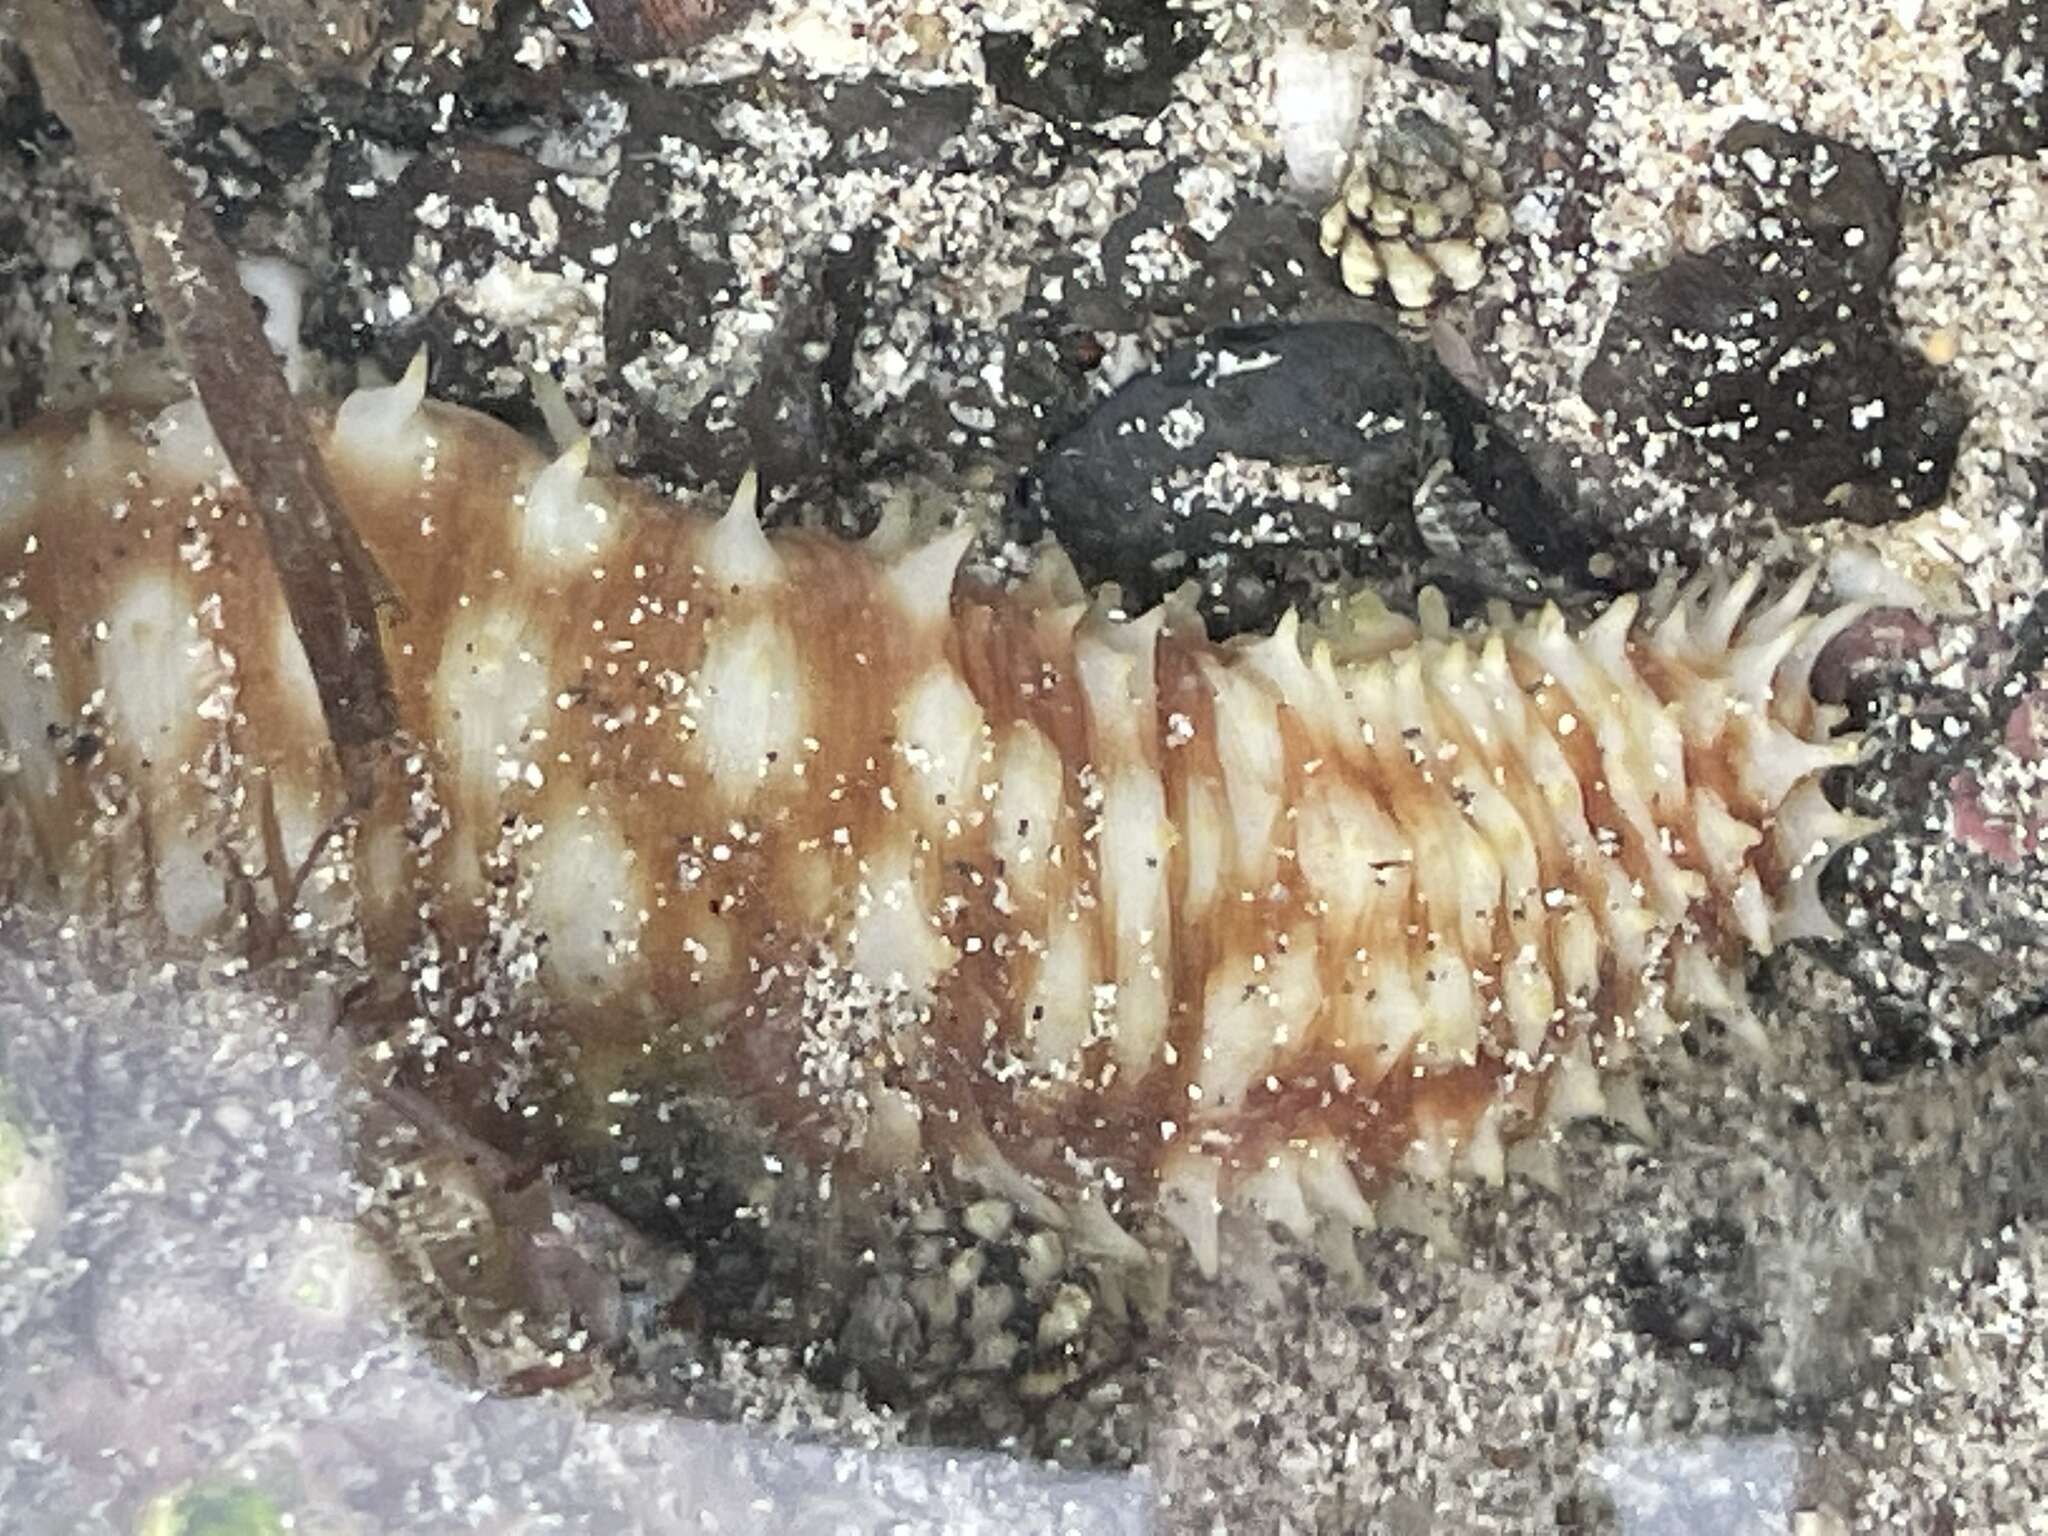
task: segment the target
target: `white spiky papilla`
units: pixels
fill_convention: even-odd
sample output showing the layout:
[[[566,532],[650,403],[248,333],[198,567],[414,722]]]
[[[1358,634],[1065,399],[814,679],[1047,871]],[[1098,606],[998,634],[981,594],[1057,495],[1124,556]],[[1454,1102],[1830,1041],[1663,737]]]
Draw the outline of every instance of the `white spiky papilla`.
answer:
[[[425,439],[426,419],[422,408],[426,395],[429,369],[428,354],[421,348],[396,384],[358,388],[344,399],[337,410],[331,434],[332,452],[355,464],[389,465],[393,470],[416,468]]]

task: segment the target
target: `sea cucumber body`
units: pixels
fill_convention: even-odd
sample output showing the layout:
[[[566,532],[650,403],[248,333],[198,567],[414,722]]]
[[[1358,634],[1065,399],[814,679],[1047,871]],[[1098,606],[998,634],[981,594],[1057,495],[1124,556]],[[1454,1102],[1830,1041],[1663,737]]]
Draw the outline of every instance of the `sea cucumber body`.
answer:
[[[16,893],[233,949],[296,903],[304,923],[357,935],[373,963],[412,978],[412,1052],[481,1080],[510,1118],[603,1130],[611,1106],[686,1080],[731,1094],[807,1159],[884,1170],[926,1167],[983,1182],[1046,1213],[1156,1206],[1213,1267],[1220,1210],[1240,1205],[1303,1232],[1370,1225],[1374,1197],[1394,1177],[1498,1176],[1507,1142],[1554,1119],[1600,1112],[1608,1074],[1675,1023],[1707,1010],[1741,1026],[1744,954],[1830,929],[1816,892],[1820,863],[1856,826],[1821,795],[1818,776],[1856,751],[1807,691],[1809,665],[1850,611],[1807,617],[1808,582],[1758,608],[1754,581],[1613,607],[1580,632],[1553,611],[1456,630],[1434,614],[1217,646],[1169,610],[1124,623],[1087,608],[1050,576],[1007,591],[958,576],[962,537],[899,550],[758,529],[748,495],[715,519],[542,453],[479,414],[421,400],[416,376],[320,416],[341,498],[398,597],[383,634],[412,751],[406,781],[347,839],[321,840],[341,801],[314,690],[251,510],[190,403],[152,417],[53,418],[0,445],[0,742],[7,751],[5,876]]]

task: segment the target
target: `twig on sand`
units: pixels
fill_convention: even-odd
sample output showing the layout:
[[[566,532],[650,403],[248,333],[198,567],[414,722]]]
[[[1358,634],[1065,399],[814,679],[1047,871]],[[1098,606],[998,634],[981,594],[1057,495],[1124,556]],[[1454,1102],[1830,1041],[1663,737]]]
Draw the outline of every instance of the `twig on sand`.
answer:
[[[124,77],[103,22],[88,0],[0,0],[39,83],[45,104],[67,125],[83,163],[121,216],[152,303],[187,367],[225,456],[258,507],[295,629],[307,656],[352,807],[366,807],[375,792],[382,748],[394,735],[398,717],[379,637],[377,599],[383,580],[339,504],[318,449],[261,329],[253,301],[241,286],[234,258],[159,142]]]

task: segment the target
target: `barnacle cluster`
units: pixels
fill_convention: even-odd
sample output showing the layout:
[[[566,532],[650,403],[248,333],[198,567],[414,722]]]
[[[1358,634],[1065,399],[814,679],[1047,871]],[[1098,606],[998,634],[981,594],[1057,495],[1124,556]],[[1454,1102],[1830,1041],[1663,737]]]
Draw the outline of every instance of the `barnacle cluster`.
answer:
[[[1111,1222],[1081,1220],[1064,1230],[1041,1223],[1009,1200],[991,1196],[953,1207],[934,1201],[916,1213],[902,1249],[903,1268],[875,1277],[854,1304],[838,1342],[846,1357],[879,1382],[895,1377],[899,1386],[923,1394],[944,1392],[952,1409],[999,1413],[1013,1397],[1029,1402],[1053,1399],[1113,1362],[1125,1346],[1129,1313],[1156,1307],[1157,1298],[1123,1282],[1141,1279],[1145,1251]]]
[[[1354,151],[1337,194],[1320,219],[1320,246],[1337,263],[1345,287],[1363,297],[1384,287],[1403,309],[1421,310],[1445,292],[1465,293],[1482,281],[1489,249],[1502,243],[1510,230],[1500,175],[1447,128],[1419,109],[1405,109],[1379,139]]]

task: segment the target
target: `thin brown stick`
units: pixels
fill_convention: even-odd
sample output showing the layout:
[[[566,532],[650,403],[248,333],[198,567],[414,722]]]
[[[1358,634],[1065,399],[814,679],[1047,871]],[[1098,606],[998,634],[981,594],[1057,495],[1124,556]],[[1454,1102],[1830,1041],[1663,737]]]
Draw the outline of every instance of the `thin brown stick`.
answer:
[[[339,504],[321,457],[260,327],[253,301],[240,285],[234,259],[153,132],[122,72],[102,21],[88,0],[12,0],[13,29],[33,68],[45,103],[67,125],[83,163],[118,211],[140,265],[148,295],[187,367],[227,459],[257,504],[293,622],[316,681],[327,727],[355,807],[368,805],[377,778],[379,747],[393,736],[398,718],[380,642],[375,595],[382,581]]]

